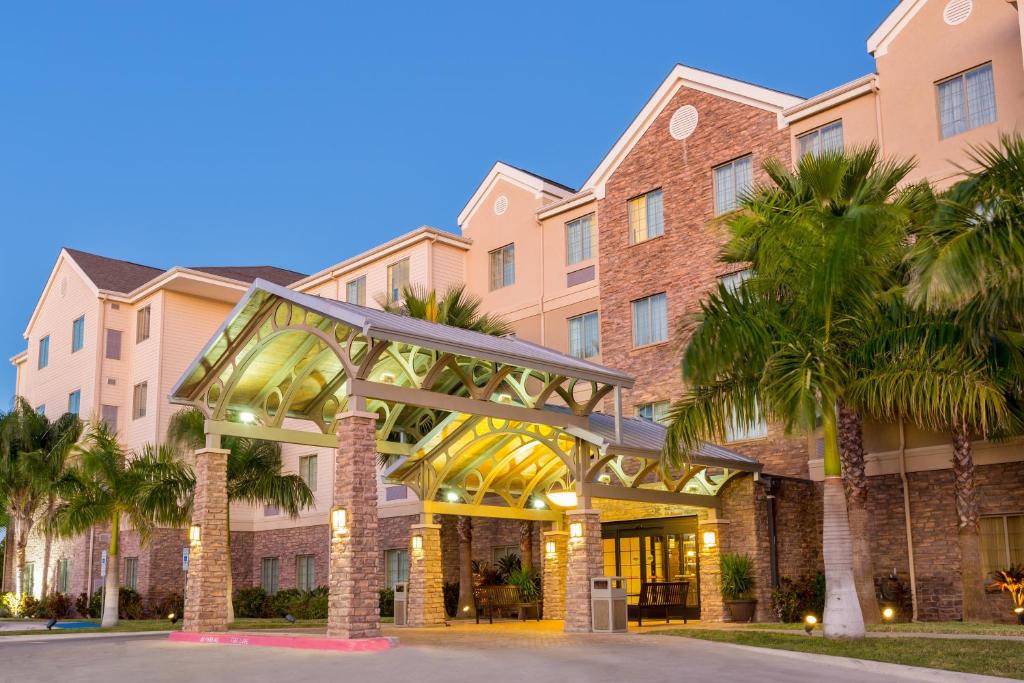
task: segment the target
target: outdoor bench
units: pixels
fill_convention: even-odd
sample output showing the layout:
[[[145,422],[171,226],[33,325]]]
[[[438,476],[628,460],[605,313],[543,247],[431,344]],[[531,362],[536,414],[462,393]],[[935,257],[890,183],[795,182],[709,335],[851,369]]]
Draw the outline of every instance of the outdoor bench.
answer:
[[[540,618],[539,599],[525,600],[518,586],[510,585],[484,585],[474,590],[474,600],[476,615],[476,623],[480,623],[481,612],[485,610],[490,623],[492,624],[495,610],[517,608],[520,620],[525,620],[525,609],[532,606],[536,613],[538,622]]]
[[[685,608],[688,592],[689,582],[684,581],[680,582],[642,582],[637,608],[638,626],[642,626],[643,613],[645,609],[658,608],[664,609],[666,623],[669,623],[669,608],[678,607]],[[684,614],[684,624],[688,622]]]

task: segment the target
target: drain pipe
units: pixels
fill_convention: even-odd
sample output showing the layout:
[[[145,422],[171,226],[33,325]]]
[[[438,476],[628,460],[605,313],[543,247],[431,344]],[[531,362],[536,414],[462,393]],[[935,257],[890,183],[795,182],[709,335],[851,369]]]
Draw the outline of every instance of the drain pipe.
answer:
[[[905,524],[905,532],[907,540],[907,546],[912,609],[912,622],[918,622],[918,608],[914,552],[908,479],[906,469],[906,461],[905,456],[906,444],[904,419],[899,420],[899,443],[898,458],[899,472],[902,484]]]
[[[767,517],[770,553],[769,557],[770,563],[770,575],[771,585],[775,588],[779,587],[778,557],[777,540],[776,513],[776,492],[778,488],[778,479],[766,477],[766,487]]]

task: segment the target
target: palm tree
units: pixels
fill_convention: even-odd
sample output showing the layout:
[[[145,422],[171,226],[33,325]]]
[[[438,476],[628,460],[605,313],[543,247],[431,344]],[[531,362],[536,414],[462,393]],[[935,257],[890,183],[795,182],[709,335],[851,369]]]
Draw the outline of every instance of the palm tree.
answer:
[[[191,471],[171,447],[147,445],[138,453],[128,453],[122,448],[114,432],[103,422],[90,426],[84,441],[72,457],[72,466],[57,485],[61,501],[48,525],[61,537],[73,537],[98,524],[106,523],[110,525],[107,574],[104,586],[104,606],[101,625],[107,627],[117,624],[119,608],[119,546],[121,525],[126,522],[138,535],[141,543],[147,542],[155,525],[182,525],[188,521],[186,502],[195,486]]]
[[[512,327],[499,317],[482,313],[480,299],[467,293],[464,284],[450,286],[439,298],[436,291],[408,285],[402,288],[400,301],[381,300],[380,304],[387,311],[433,322],[498,336],[512,334]],[[472,571],[472,518],[461,515],[457,520],[460,554],[460,584],[457,617],[475,618],[475,602],[473,598]],[[388,458],[383,456],[382,464],[387,464]]]
[[[300,511],[315,504],[315,495],[299,474],[282,474],[281,446],[277,442],[240,437],[222,436],[220,445],[229,451],[227,463],[228,531],[228,596],[232,595],[232,582],[230,540],[230,503],[237,502],[259,505],[275,505],[295,519]],[[168,441],[176,446],[196,451],[205,446],[205,415],[198,408],[185,408],[172,415],[168,427]],[[234,621],[233,601],[228,599],[228,622]]]
[[[52,422],[44,415],[37,412],[24,398],[17,397],[11,411],[0,414],[0,495],[14,528],[14,533],[7,544],[14,543],[14,592],[20,598],[23,589],[27,547],[30,533],[39,515],[40,507],[52,497],[52,474],[61,470],[68,454],[81,434],[82,426],[78,416],[68,413]]]
[[[787,432],[823,430],[825,474],[823,544],[827,590],[824,629],[828,637],[864,637],[864,622],[854,580],[852,544],[839,449],[837,411],[850,375],[850,351],[866,320],[874,318],[880,292],[884,291],[899,263],[920,192],[898,189],[913,164],[880,160],[874,147],[849,153],[829,153],[804,157],[792,173],[776,160],[764,164],[770,184],[756,188],[742,200],[742,211],[728,220],[729,238],[721,259],[727,263],[750,263],[752,276],[734,291],[721,284],[701,305],[701,312],[681,330],[689,339],[683,356],[683,374],[689,388],[671,410],[665,457],[675,465],[704,440],[724,440],[731,424],[751,424],[763,419],[782,423]]]

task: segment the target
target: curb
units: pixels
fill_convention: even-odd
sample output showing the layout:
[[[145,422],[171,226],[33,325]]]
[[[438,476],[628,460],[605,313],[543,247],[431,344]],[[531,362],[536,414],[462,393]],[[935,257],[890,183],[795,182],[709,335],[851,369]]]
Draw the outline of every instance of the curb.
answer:
[[[211,633],[178,631],[170,633],[167,640],[174,642],[242,646],[269,647],[277,648],[342,652],[378,652],[390,649],[398,643],[396,638],[384,637],[357,639],[344,639],[309,636],[275,635],[262,635],[242,632],[234,634],[230,633]]]
[[[168,630],[158,631],[132,631],[89,633],[78,633],[71,631],[57,635],[46,635],[24,634],[8,636],[0,636],[0,646],[9,643],[40,642],[60,641],[92,639],[115,638],[149,637],[168,634]]]

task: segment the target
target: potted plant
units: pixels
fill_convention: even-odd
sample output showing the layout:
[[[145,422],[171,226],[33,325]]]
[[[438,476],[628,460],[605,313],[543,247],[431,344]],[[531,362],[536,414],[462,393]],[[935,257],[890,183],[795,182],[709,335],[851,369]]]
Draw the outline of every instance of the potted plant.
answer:
[[[734,622],[753,622],[757,601],[751,597],[754,584],[753,571],[753,562],[749,555],[737,553],[726,553],[721,556],[721,593],[725,604]]]
[[[1013,610],[1017,617],[1018,623],[1024,625],[1024,565],[1016,565],[1004,570],[993,571],[994,582],[989,587],[990,589],[1009,592],[1013,605]]]

